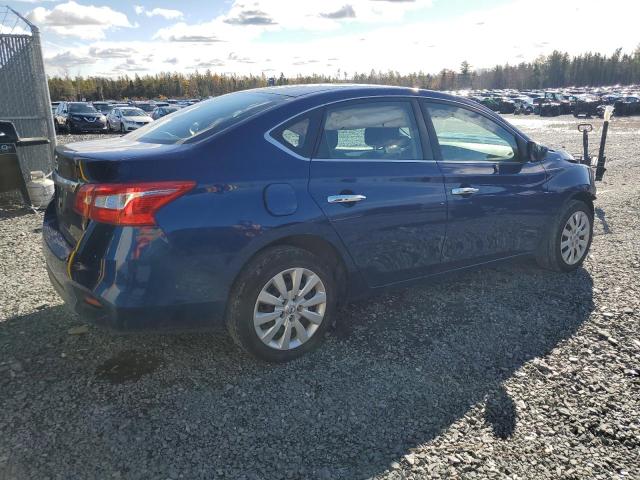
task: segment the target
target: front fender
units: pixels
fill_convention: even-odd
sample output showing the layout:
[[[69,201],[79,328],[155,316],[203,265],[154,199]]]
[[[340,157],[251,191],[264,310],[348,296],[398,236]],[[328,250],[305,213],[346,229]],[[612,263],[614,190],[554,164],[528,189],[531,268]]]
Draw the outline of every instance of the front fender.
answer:
[[[547,189],[549,193],[558,196],[561,204],[563,204],[572,198],[581,196],[590,199],[592,202],[596,197],[596,190],[594,172],[590,167],[575,162],[569,154],[563,151],[554,151],[550,150],[544,160],[544,167],[548,175]]]

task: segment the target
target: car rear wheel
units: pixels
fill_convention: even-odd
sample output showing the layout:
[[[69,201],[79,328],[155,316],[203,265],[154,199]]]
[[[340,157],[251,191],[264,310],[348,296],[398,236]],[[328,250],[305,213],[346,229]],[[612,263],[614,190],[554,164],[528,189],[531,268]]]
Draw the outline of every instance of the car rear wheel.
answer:
[[[236,282],[230,296],[226,320],[228,329],[235,342],[253,356],[269,362],[283,362],[292,360],[316,348],[321,343],[334,314],[336,302],[336,283],[330,271],[318,257],[303,249],[287,246],[278,246],[261,253],[246,266]]]
[[[593,233],[593,214],[589,205],[582,201],[571,200],[564,212],[552,226],[548,235],[541,245],[537,258],[538,262],[542,267],[557,271],[567,272],[575,270],[581,266],[588,254],[591,244]]]

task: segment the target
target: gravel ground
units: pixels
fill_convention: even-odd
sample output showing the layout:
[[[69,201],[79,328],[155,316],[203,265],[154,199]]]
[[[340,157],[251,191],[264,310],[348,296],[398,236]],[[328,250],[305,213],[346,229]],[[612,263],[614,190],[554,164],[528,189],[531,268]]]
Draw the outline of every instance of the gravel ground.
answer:
[[[40,251],[40,215],[7,208],[0,210],[0,479],[236,478],[255,479],[300,478],[336,479],[475,478],[640,478],[640,243],[638,237],[640,202],[640,118],[623,118],[612,123],[608,150],[610,171],[600,185],[593,248],[584,268],[567,275],[539,270],[531,260],[440,279],[436,284],[409,289],[345,307],[322,349],[298,361],[278,366],[261,364],[242,354],[222,331],[204,335],[113,334],[85,326],[79,318],[66,312],[49,284]],[[511,117],[521,128],[550,145],[580,152],[581,140],[572,117],[549,118]]]

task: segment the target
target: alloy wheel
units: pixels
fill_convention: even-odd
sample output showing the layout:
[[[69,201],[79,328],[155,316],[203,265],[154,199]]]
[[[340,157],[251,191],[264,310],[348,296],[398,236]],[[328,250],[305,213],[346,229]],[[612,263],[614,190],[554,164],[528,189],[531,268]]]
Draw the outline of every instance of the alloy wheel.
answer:
[[[561,255],[565,263],[569,265],[574,265],[580,261],[586,253],[590,238],[591,232],[590,220],[588,216],[584,211],[578,210],[573,213],[567,221],[562,232],[560,243],[560,247]]]
[[[266,283],[257,298],[254,309],[253,321],[256,334],[261,341],[270,348],[281,350],[291,350],[298,347],[308,341],[316,332],[323,321],[327,306],[326,290],[324,284],[318,275],[306,268],[290,268],[279,273]]]

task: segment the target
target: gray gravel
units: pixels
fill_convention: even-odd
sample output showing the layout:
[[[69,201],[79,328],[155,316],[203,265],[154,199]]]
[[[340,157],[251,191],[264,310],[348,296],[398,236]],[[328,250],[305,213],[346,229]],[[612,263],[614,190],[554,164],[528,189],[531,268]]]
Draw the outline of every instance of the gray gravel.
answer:
[[[585,268],[567,276],[540,270],[530,261],[440,279],[434,284],[397,292],[346,307],[322,349],[290,365],[269,366],[250,359],[233,346],[225,332],[171,336],[154,334],[116,335],[84,325],[81,319],[66,312],[48,282],[40,253],[40,215],[9,208],[0,209],[0,479],[178,478],[315,479],[404,478],[640,478],[640,244],[638,237],[640,202],[640,119],[626,118],[612,124],[609,145],[610,169],[599,189],[597,233]],[[581,141],[572,117],[550,119],[514,117],[521,128],[548,144],[579,153]]]

